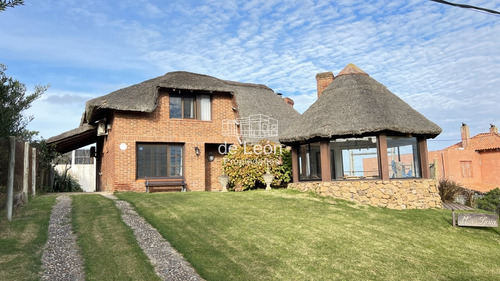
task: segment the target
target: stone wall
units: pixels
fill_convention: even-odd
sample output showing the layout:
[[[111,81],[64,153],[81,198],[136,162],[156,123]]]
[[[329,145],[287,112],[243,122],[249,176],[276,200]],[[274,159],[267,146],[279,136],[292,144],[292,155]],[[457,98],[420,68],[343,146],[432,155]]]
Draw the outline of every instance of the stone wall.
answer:
[[[317,193],[323,196],[330,196],[341,199],[352,201],[357,203],[400,210],[405,209],[415,209],[442,208],[442,204],[437,185],[437,181],[433,179],[412,179],[402,180],[388,180],[390,181],[374,180],[346,181],[316,182],[307,182],[289,183],[288,188],[305,192],[309,191]]]

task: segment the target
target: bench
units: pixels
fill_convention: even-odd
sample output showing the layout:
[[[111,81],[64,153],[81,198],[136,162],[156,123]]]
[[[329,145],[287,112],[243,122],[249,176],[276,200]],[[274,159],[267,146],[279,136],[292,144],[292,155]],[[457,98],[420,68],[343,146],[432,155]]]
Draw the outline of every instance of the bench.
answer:
[[[145,181],[146,193],[149,193],[152,187],[164,187],[164,189],[171,190],[175,190],[180,189],[179,191],[185,192],[186,190],[186,183],[183,177],[177,177],[175,178],[160,178],[146,179]]]

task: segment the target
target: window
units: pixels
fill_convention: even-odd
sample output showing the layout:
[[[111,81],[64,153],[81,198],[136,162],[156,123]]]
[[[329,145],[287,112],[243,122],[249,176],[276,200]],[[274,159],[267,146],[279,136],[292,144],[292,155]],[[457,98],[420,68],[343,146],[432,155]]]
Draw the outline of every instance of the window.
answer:
[[[195,119],[205,121],[211,121],[211,99],[209,95],[182,94],[170,94],[170,100],[169,105],[170,109],[170,118],[177,119]]]
[[[318,141],[317,143],[313,143],[301,145],[300,148],[298,158],[299,156],[298,164],[299,162],[299,180],[321,180],[321,171],[320,148],[320,144]]]
[[[473,177],[472,172],[472,161],[460,161],[461,167],[461,172],[462,178],[471,178]]]
[[[420,165],[417,144],[417,139],[414,137],[402,137],[388,136],[387,139],[389,174],[389,178],[405,178],[420,177]]]
[[[142,143],[137,145],[137,178],[174,177],[182,176],[183,154],[183,145],[161,144],[146,144]]]
[[[94,161],[93,157],[90,156],[90,150],[88,149],[79,149],[75,151],[75,164],[92,164],[94,163],[93,159]]]
[[[330,142],[330,148],[333,166],[332,179],[374,179],[380,177],[378,165],[377,144],[377,139],[374,135],[369,137],[355,138],[335,139]]]

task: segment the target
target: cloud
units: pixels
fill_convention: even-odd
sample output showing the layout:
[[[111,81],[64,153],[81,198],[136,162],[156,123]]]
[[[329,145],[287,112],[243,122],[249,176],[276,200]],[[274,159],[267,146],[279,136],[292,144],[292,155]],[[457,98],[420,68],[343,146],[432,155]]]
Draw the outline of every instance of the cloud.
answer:
[[[336,75],[347,63],[354,63],[420,112],[443,128],[446,139],[460,139],[456,123],[463,121],[480,130],[489,123],[500,125],[500,118],[493,105],[500,103],[498,92],[500,85],[500,56],[498,52],[500,27],[497,16],[446,6],[430,1],[302,1],[250,0],[243,2],[233,0],[181,1],[126,0],[117,2],[46,1],[30,3],[24,7],[12,10],[0,17],[0,27],[2,34],[0,61],[7,57],[14,62],[31,62],[27,67],[39,68],[41,73],[48,63],[54,71],[63,64],[75,79],[65,83],[67,92],[61,92],[47,98],[45,104],[71,105],[82,101],[85,96],[80,94],[88,84],[92,93],[105,94],[113,90],[164,74],[169,71],[184,70],[202,73],[230,80],[266,84],[276,91],[294,99],[296,110],[305,111],[316,99],[316,73],[330,71]],[[500,5],[477,0],[471,0],[470,4],[499,9]],[[429,144],[431,149],[449,145],[438,137],[437,141]],[[49,72],[48,77],[57,77],[57,72]],[[80,83],[78,90],[70,86]]]

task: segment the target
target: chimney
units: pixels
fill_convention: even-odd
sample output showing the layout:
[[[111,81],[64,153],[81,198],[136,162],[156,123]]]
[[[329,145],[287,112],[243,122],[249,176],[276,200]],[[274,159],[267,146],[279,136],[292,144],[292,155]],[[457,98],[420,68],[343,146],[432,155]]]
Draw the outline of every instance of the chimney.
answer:
[[[467,124],[463,123],[462,122],[461,131],[462,147],[465,148],[469,145],[468,144],[470,137],[469,128]]]
[[[287,97],[284,97],[283,100],[289,105],[293,108],[294,104],[294,101],[291,99]]]
[[[498,133],[498,129],[495,125],[491,124],[490,123],[490,127],[489,132],[492,133]]]
[[[318,98],[319,98],[324,90],[333,82],[334,78],[334,76],[332,72],[322,72],[324,73],[319,73],[316,75],[317,85],[317,92]]]

